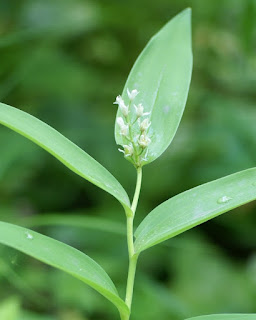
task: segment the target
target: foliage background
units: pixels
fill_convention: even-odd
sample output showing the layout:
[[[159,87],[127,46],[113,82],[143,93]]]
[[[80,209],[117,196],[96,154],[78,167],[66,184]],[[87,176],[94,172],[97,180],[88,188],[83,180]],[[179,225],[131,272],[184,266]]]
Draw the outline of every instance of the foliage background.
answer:
[[[178,132],[171,146],[162,157],[145,168],[143,186],[136,224],[159,203],[180,192],[197,185],[243,169],[255,166],[256,128],[255,90],[256,86],[256,0],[238,0],[209,1],[195,0],[129,0],[88,1],[84,0],[0,0],[0,100],[35,115],[60,131],[83,148],[111,171],[132,196],[135,182],[135,169],[118,153],[113,136],[113,130],[116,108],[111,104],[121,91],[132,64],[151,36],[174,15],[189,5],[193,11],[193,42],[194,64],[193,78],[186,110]],[[182,320],[187,316],[225,312],[256,313],[256,204],[251,203],[149,250],[141,256],[137,275],[132,319]],[[72,173],[45,152],[2,126],[0,130],[0,219],[18,224],[26,218],[55,213],[62,215],[82,214],[102,217],[125,224],[124,214],[119,204],[107,194]],[[118,319],[116,311],[104,298],[73,278],[8,248],[0,246],[0,314],[10,314],[0,319],[15,320],[73,320]],[[41,232],[63,241],[87,253],[107,270],[123,295],[127,268],[126,239],[122,236],[102,231],[54,226],[35,228]]]

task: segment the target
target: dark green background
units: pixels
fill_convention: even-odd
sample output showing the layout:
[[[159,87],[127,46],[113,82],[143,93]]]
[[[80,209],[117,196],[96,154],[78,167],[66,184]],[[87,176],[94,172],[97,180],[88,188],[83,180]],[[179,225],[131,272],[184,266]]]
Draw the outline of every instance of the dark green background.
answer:
[[[136,220],[136,225],[159,203],[178,193],[202,183],[254,166],[256,162],[256,0],[160,0],[100,1],[90,0],[0,0],[0,100],[35,115],[61,132],[84,149],[112,172],[125,187],[131,197],[135,182],[135,171],[117,150],[113,136],[116,107],[112,103],[121,92],[130,69],[136,58],[147,42],[169,19],[188,6],[192,7],[194,65],[192,83],[184,116],[177,134],[172,144],[160,159],[145,167],[142,192]],[[132,320],[146,319],[181,320],[188,316],[223,312],[256,313],[256,203],[250,203],[143,253],[140,258],[136,282]],[[69,214],[76,213],[107,218],[125,223],[125,217],[121,207],[114,198],[74,174],[37,146],[5,128],[0,127],[0,219],[20,224],[24,218],[52,213]],[[23,310],[18,317],[10,320],[87,320],[119,319],[116,310],[100,295],[76,280],[2,245],[0,251],[0,304],[20,302]],[[104,267],[115,282],[123,297],[127,268],[126,241],[124,237],[104,232],[62,227],[44,227],[37,230],[69,244],[87,253]]]

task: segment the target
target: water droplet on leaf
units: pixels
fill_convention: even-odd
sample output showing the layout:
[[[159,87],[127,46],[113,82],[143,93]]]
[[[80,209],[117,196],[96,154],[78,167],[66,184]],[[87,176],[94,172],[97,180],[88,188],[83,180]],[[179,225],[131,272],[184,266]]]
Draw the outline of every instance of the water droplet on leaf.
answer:
[[[28,232],[25,232],[26,236],[27,239],[32,240],[33,240],[33,235]]]
[[[221,197],[216,201],[220,204],[221,204],[229,202],[231,199],[232,201],[232,198],[227,196],[223,196]]]

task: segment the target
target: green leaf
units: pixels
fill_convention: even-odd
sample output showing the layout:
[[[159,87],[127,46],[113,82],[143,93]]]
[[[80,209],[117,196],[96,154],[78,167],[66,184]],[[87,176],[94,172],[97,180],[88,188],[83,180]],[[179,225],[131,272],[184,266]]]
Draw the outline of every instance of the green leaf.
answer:
[[[195,317],[187,319],[185,320],[255,320],[256,318],[256,314],[218,314],[214,315],[208,315]]]
[[[232,209],[240,206],[256,199],[256,168],[251,168],[202,185],[184,192],[164,202],[154,209],[142,222],[136,231],[135,251],[140,252],[152,246],[175,236],[183,232],[215,217]]]
[[[192,68],[191,29],[191,9],[186,9],[175,17],[169,22],[152,38],[139,56],[132,69],[126,82],[122,96],[126,104],[128,104],[127,87],[130,91],[136,88],[139,92],[134,101],[137,106],[140,102],[144,107],[146,112],[151,112],[150,119],[152,123],[148,132],[151,139],[151,142],[148,148],[148,160],[143,164],[151,162],[162,154],[171,142],[176,132],[182,116],[187,98],[191,78]],[[119,132],[119,128],[116,124],[115,133],[116,143],[122,145],[128,143]],[[135,109],[132,107],[130,111],[130,117],[135,117]],[[116,116],[121,116],[120,109]]]
[[[20,110],[2,103],[0,103],[0,123],[26,137],[47,151],[60,161],[72,171],[106,191],[115,197],[124,207],[126,211],[130,211],[130,202],[126,192],[118,181],[101,165],[94,159],[72,142],[66,138],[57,131],[48,125],[36,118]]]
[[[65,272],[84,282],[99,292],[114,304],[121,313],[128,314],[129,312],[128,307],[120,297],[113,283],[105,271],[92,259],[83,253],[61,242],[27,229],[8,223],[0,222],[0,243],[16,249],[41,261]]]
[[[29,217],[23,217],[19,224],[21,224],[26,227],[32,227],[52,225],[74,227],[83,228],[88,229],[102,231],[124,236],[126,235],[126,228],[124,224],[99,217],[84,216],[71,213],[67,215],[59,214],[45,214],[37,216]]]

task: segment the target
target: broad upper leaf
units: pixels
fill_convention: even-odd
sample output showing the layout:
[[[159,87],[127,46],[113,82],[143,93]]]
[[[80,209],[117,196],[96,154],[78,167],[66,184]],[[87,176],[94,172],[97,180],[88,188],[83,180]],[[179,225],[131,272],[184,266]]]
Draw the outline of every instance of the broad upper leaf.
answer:
[[[170,144],[175,134],[181,119],[187,98],[191,78],[192,68],[191,29],[191,9],[186,9],[175,17],[162,28],[149,42],[136,61],[130,73],[124,88],[122,96],[126,104],[128,104],[127,87],[129,90],[136,89],[140,92],[133,101],[137,105],[142,102],[146,112],[151,112],[150,119],[152,123],[148,132],[151,139],[151,142],[148,148],[147,160],[143,163],[148,163],[159,157]],[[116,143],[122,145],[128,143],[120,133],[119,127],[116,124],[115,133]],[[132,105],[130,112],[130,117],[135,117],[135,110]],[[121,116],[120,109],[116,116]]]
[[[129,211],[130,203],[127,194],[119,182],[100,164],[79,147],[48,125],[36,118],[20,110],[2,103],[0,103],[0,123],[26,137],[50,153],[72,171],[96,185],[111,194],[122,203],[125,209]]]
[[[255,320],[256,318],[256,314],[218,314],[214,315],[208,315],[195,317],[187,319],[185,320]]]
[[[4,222],[0,222],[0,243],[16,249],[45,263],[68,273],[89,285],[103,295],[115,305],[121,313],[128,314],[129,312],[128,307],[120,297],[113,283],[105,271],[93,260],[82,252],[63,243],[28,229]]]
[[[189,229],[215,217],[232,209],[240,206],[256,199],[256,168],[251,168],[199,186],[184,192],[164,202],[154,209],[142,222],[136,231],[135,251],[140,252],[152,246],[177,235]]]

